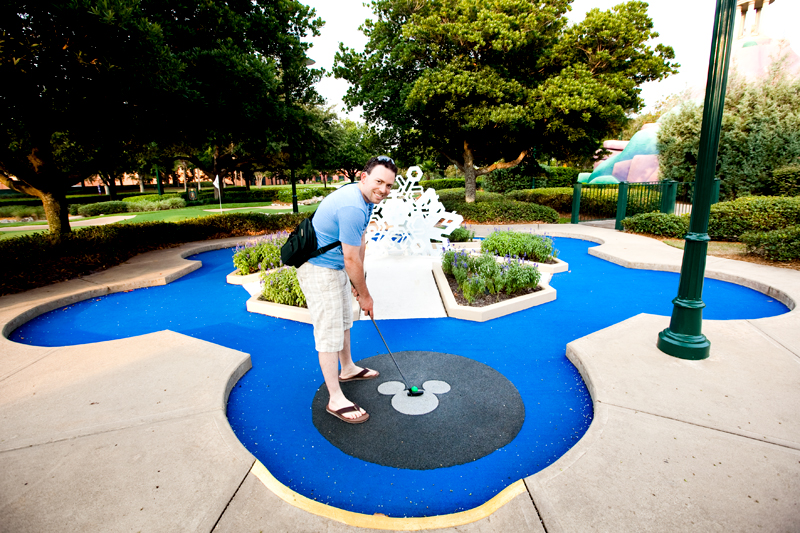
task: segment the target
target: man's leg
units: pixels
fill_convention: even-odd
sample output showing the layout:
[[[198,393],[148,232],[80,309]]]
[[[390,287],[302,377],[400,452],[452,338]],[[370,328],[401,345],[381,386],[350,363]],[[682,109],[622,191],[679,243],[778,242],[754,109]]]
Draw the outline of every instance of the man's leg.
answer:
[[[340,360],[347,351],[347,358],[350,359],[350,365],[354,366],[350,358],[349,343],[349,329],[345,333],[345,340],[343,349],[338,352],[319,352],[319,359],[320,365],[329,395],[329,400],[328,407],[334,411],[353,405],[343,394],[339,381],[339,364]],[[366,412],[362,408],[359,412],[354,411],[342,414],[345,418],[354,419]]]
[[[339,353],[339,361],[341,365],[341,371],[340,376],[344,379],[350,378],[356,375],[364,369],[354,364],[352,360],[350,344],[350,327],[344,331],[344,339],[343,348]],[[371,371],[366,374],[367,378],[378,375],[378,371]]]

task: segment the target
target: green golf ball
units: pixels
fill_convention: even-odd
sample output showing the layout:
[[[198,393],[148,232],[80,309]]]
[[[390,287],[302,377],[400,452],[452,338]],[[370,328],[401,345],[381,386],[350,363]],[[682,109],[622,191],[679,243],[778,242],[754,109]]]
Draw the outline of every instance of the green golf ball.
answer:
[[[417,393],[419,389],[415,386],[412,386],[411,389],[410,389],[412,393]]]

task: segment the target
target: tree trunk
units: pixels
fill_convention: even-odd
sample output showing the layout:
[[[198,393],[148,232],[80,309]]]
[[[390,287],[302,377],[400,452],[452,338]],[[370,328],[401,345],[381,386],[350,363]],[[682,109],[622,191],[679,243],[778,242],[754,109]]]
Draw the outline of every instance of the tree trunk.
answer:
[[[463,156],[464,162],[465,188],[465,201],[468,203],[474,203],[476,195],[476,170],[474,164],[474,158],[473,153],[466,140],[464,143],[464,152]]]
[[[55,240],[60,241],[62,235],[71,231],[68,215],[68,210],[66,207],[66,197],[63,193],[42,192],[40,196],[49,226],[49,233]]]
[[[141,193],[145,192],[144,181],[145,180],[141,177],[139,177],[139,189]]]
[[[107,179],[109,194],[109,200],[113,201],[117,200],[116,183],[114,177],[108,173]]]

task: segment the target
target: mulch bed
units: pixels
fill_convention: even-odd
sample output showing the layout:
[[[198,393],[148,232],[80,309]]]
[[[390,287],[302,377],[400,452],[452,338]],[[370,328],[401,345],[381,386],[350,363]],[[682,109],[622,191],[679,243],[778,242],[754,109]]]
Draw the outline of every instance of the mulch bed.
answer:
[[[510,299],[544,290],[539,286],[533,288],[529,288],[518,291],[512,294],[508,294],[503,292],[496,294],[487,294],[477,297],[471,304],[466,300],[454,277],[450,274],[444,274],[447,280],[455,298],[457,303],[460,305],[475,307],[481,307],[504,301]]]

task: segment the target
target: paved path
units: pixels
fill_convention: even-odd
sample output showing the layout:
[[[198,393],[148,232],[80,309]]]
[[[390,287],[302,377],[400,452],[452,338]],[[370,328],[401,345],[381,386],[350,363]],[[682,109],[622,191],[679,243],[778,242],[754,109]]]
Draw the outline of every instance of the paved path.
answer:
[[[121,215],[119,216],[112,216],[87,220],[70,220],[70,227],[84,227],[111,224],[130,219],[135,218],[136,215]],[[49,224],[39,224],[37,225],[33,225],[9,227],[0,227],[0,231],[17,231],[40,230],[45,230],[49,229]]]
[[[347,513],[306,500],[277,482],[236,439],[225,418],[226,395],[250,365],[249,355],[165,330],[131,339],[55,348],[20,345],[6,338],[15,327],[48,310],[99,295],[169,282],[199,267],[198,262],[181,259],[193,253],[236,244],[237,238],[150,252],[103,272],[0,299],[0,489],[0,531],[231,531],[342,532],[431,529],[454,532],[554,532],[797,531],[800,520],[800,314],[800,272],[712,257],[708,257],[707,276],[751,286],[785,302],[793,311],[777,317],[754,320],[704,321],[704,332],[712,342],[711,357],[704,361],[685,361],[664,355],[654,347],[657,333],[669,324],[669,318],[642,314],[568,344],[566,353],[585,379],[594,403],[595,419],[580,442],[550,467],[514,485],[487,504],[470,512],[427,519],[393,519]],[[516,227],[603,243],[589,253],[628,267],[679,271],[682,251],[651,239],[583,225],[536,225]],[[484,236],[493,228],[475,227]]]

